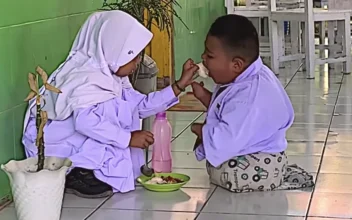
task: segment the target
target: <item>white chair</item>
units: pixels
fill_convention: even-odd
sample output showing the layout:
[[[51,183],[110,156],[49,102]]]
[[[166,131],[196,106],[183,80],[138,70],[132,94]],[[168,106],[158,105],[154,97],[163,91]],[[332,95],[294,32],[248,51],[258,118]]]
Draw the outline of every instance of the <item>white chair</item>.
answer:
[[[344,64],[343,70],[346,74],[351,72],[351,55],[350,51],[351,43],[351,36],[350,38],[351,28],[350,24],[351,18],[351,10],[341,10],[317,8],[313,8],[313,0],[308,0],[304,2],[304,8],[300,7],[282,10],[277,8],[277,0],[269,0],[269,27],[271,35],[271,67],[275,73],[279,72],[280,61],[281,62],[298,59],[305,58],[305,65],[307,73],[307,78],[311,79],[315,77],[315,66],[318,65],[340,63]],[[294,50],[292,54],[282,56],[281,44],[279,42],[281,36],[280,35],[279,24],[285,21],[291,21],[300,29],[299,23],[303,23],[302,31],[298,32],[299,45],[297,45],[298,50]],[[315,43],[315,22],[337,22],[337,36],[332,37],[334,34],[334,28],[328,28],[329,40],[329,45],[325,46],[323,41],[316,48]],[[323,57],[316,57],[315,52],[316,49],[327,49],[335,52],[333,55],[327,58]],[[340,49],[341,54],[336,53]],[[291,46],[296,47],[296,45]]]
[[[227,9],[227,14],[235,14],[244,16],[249,18],[252,22],[256,28],[259,34],[260,46],[260,57],[271,59],[271,47],[269,29],[269,21],[270,11],[268,5],[268,0],[246,0],[244,6],[235,6],[233,0],[225,0],[225,6]],[[293,48],[293,49],[297,48],[298,43],[292,45],[290,41],[288,42],[285,41],[284,22],[280,22],[278,25],[278,43],[279,57],[283,56]],[[277,10],[283,10],[302,6],[302,4],[296,0],[278,0],[277,5]],[[296,25],[294,23],[290,28],[294,30],[296,29]],[[290,32],[295,34],[298,32],[292,31]],[[293,35],[290,39],[296,39]]]
[[[255,0],[257,1],[249,0],[245,0],[245,6],[234,6],[234,0],[225,0],[225,6],[227,9],[227,14],[235,14],[244,16],[250,19],[256,28],[259,35],[260,41],[260,53],[261,57],[269,58],[271,56],[270,49],[269,31],[268,24],[269,12],[267,6],[267,0]]]
[[[328,0],[327,5],[328,8],[334,10],[352,10],[352,0]],[[335,21],[329,21],[328,23],[327,21],[328,30],[328,34],[329,42],[337,42],[335,41],[342,38],[340,36],[337,40],[335,37],[335,31],[333,30],[337,29],[337,22]],[[332,49],[329,54],[334,57],[337,57],[336,53],[337,52]],[[331,68],[333,68],[336,66],[332,65],[331,64]]]

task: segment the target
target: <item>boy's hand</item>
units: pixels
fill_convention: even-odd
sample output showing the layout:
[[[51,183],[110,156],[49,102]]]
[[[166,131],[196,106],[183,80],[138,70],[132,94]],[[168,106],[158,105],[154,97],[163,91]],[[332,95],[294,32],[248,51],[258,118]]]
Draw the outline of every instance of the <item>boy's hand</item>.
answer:
[[[197,83],[199,82],[192,82],[192,84],[191,84],[194,96],[198,99],[200,99],[206,95],[206,91],[204,87],[204,83],[203,82]]]
[[[203,82],[197,83],[199,82],[192,82],[192,88],[194,96],[207,108],[209,107],[211,100],[212,93],[204,87],[204,83]]]
[[[193,150],[194,152],[202,143],[202,138],[201,140],[198,136],[197,138],[194,145]]]
[[[141,148],[144,149],[148,147],[154,143],[154,138],[152,133],[147,131],[135,131],[131,133],[131,137],[130,141],[129,146],[137,148]]]
[[[202,129],[204,125],[205,124],[198,123],[194,123],[193,125],[192,123],[191,130],[195,135],[197,135],[198,138],[202,139]]]
[[[184,89],[188,86],[193,82],[193,78],[196,72],[199,68],[198,65],[196,65],[192,59],[188,59],[184,64],[183,67],[183,71],[180,79],[178,82],[179,86],[183,88]]]

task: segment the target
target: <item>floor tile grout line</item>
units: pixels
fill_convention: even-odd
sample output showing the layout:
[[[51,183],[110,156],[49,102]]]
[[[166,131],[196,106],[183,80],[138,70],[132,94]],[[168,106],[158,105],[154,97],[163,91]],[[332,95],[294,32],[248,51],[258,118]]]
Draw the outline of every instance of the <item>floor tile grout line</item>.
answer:
[[[83,219],[86,220],[87,220],[99,210],[104,204],[112,198],[115,194],[112,195],[107,198],[100,204],[94,209],[92,209],[94,210]]]
[[[229,215],[248,216],[258,216],[277,217],[305,217],[307,216],[290,214],[289,215],[279,214],[260,214],[244,213],[240,213],[220,212],[206,212],[188,211],[172,210],[152,209],[154,210],[148,209],[144,209],[130,208],[132,209],[124,208],[102,208],[98,210],[103,210],[107,211],[109,210],[128,211],[147,212],[153,212],[172,213],[183,213],[196,214],[197,216],[200,214],[222,214]],[[333,217],[315,216],[309,216],[312,217],[317,217],[327,219],[334,219]],[[84,208],[80,207],[82,208],[71,208],[74,209],[84,209],[88,210],[91,208]],[[349,218],[341,218],[344,219],[351,219]]]
[[[205,114],[205,112],[201,112],[200,114],[193,119],[190,123],[186,125],[184,129],[181,130],[177,135],[173,137],[171,142],[173,142],[175,140],[185,132],[190,126],[204,114]]]
[[[320,216],[309,216],[305,217],[308,219],[308,217],[310,218],[314,217],[312,218],[318,218],[326,220],[336,220],[336,218],[334,217]],[[338,217],[338,219],[352,219],[350,218],[342,217]]]
[[[185,213],[196,214],[199,212],[193,211],[184,211],[176,210],[172,210],[152,209],[144,209],[130,208],[132,209],[126,208],[102,208],[98,210],[112,211],[110,210],[127,211],[131,211],[148,212],[155,212],[172,213]],[[83,220],[88,220],[86,219],[85,219]]]
[[[287,142],[290,143],[325,143],[325,141],[321,141],[311,140],[296,140],[288,139]]]
[[[204,204],[199,211],[196,216],[194,220],[197,220],[205,207],[208,203],[211,198],[214,194],[215,192],[219,187],[217,186],[216,185],[213,191],[205,202]]]
[[[329,125],[325,140],[324,146],[323,149],[321,156],[320,162],[318,167],[317,174],[315,181],[315,185],[311,194],[308,205],[306,213],[306,218],[308,218],[312,203],[313,198],[315,193],[316,185],[319,179],[319,176],[321,168],[323,163],[325,151],[326,149],[326,145],[328,141],[330,131],[332,122],[333,121],[334,113],[336,109],[336,104],[337,104],[341,89],[344,80],[345,78],[343,73],[341,80],[341,83],[339,87],[333,110],[331,114],[330,122]]]
[[[301,64],[299,66],[290,79],[284,87],[285,91],[286,89],[293,80],[295,76],[296,76],[299,71],[299,70],[303,65],[304,61],[302,60]]]
[[[265,213],[258,214],[254,213],[256,214],[248,213],[238,213],[222,212],[201,212],[204,214],[223,214],[230,215],[247,216],[258,216],[275,217],[306,217],[302,215],[295,215],[291,214],[287,215],[281,214],[263,214]]]

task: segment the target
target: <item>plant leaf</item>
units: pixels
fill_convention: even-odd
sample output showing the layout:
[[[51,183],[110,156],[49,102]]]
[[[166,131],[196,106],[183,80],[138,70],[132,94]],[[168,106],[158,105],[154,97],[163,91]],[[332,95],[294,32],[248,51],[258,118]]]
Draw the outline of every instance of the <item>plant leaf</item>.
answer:
[[[30,89],[37,94],[38,94],[38,84],[37,86],[36,76],[32,73],[28,73],[28,81]]]
[[[43,84],[46,84],[48,79],[48,76],[46,72],[39,66],[37,66],[36,71],[41,77],[42,79]]]
[[[55,93],[62,93],[62,91],[48,83],[46,83],[44,84],[45,88],[46,89]]]
[[[34,98],[37,94],[36,92],[32,91],[30,91],[30,92],[24,100],[25,101],[27,102],[28,101]]]

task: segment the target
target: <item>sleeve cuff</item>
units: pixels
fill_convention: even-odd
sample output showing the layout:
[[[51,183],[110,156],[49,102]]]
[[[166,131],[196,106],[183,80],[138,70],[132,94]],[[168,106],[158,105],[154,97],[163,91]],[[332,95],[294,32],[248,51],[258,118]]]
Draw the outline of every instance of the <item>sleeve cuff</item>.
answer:
[[[211,130],[212,128],[212,126],[206,124],[203,126],[202,133],[203,143],[202,148],[203,146],[204,155],[206,155],[206,158],[209,163],[215,167],[217,167],[223,162],[221,162],[219,157],[217,154],[219,153],[214,145],[213,135]]]
[[[163,102],[166,103],[167,107],[167,109],[179,103],[179,101],[178,97],[176,97],[171,85],[167,87],[160,91],[162,94]]]
[[[195,153],[196,159],[199,161],[201,161],[205,159],[205,154],[203,144],[201,144],[196,148]]]
[[[120,148],[125,148],[129,147],[129,145],[131,138],[131,132],[126,132],[128,131],[121,130],[119,133],[119,134],[117,138],[118,141],[120,146],[122,147]]]

